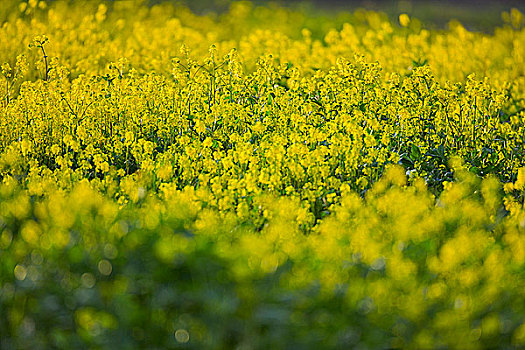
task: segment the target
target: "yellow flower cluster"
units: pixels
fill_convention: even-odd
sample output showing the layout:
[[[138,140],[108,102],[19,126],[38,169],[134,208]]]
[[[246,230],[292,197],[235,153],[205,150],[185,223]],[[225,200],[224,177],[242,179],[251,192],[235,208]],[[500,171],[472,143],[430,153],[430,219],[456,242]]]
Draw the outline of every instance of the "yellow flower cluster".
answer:
[[[299,347],[311,328],[333,341],[332,347],[474,348],[525,345],[525,277],[525,209],[525,17],[515,9],[504,15],[505,25],[490,34],[468,32],[460,23],[451,22],[447,31],[428,30],[404,13],[395,24],[379,13],[363,11],[329,19],[272,5],[261,7],[236,1],[225,14],[195,15],[186,8],[165,3],[148,7],[140,1],[88,2],[12,1],[0,4],[7,14],[0,29],[0,253],[0,306],[8,310],[7,322],[0,324],[0,347],[61,347],[69,342],[101,347],[115,334],[133,333],[130,347],[150,347],[135,320],[141,309],[161,343],[168,332],[176,335],[170,340],[205,347]],[[48,332],[34,324],[48,306],[60,303],[43,275],[74,296],[63,298],[70,320]],[[189,272],[198,288],[180,290],[180,309],[161,308],[174,282],[163,271],[171,271],[185,283]],[[218,290],[202,298],[210,308],[203,311],[186,294],[202,295],[210,282],[208,270],[220,270],[213,281],[233,296],[231,304],[216,302]],[[253,329],[214,329],[206,311],[253,322]],[[265,311],[266,302],[280,303],[287,292],[294,296],[284,311]],[[104,306],[111,300],[134,306],[128,315]],[[264,343],[272,329],[265,316],[290,333],[271,333],[277,343]],[[141,254],[153,260],[144,263],[156,272],[142,270],[131,260]],[[264,278],[273,280],[272,288],[249,289]],[[43,305],[35,311],[24,310],[25,302]],[[37,332],[34,344],[20,339]],[[146,287],[148,272],[157,285]],[[157,347],[175,347],[168,340]],[[211,261],[205,268],[200,255]],[[73,336],[64,329],[79,329]],[[28,291],[46,290],[35,296]]]
[[[116,310],[82,299],[82,293],[101,293],[102,300],[118,300],[132,294],[143,282],[133,259],[144,259],[146,278],[156,282],[155,288],[165,288],[162,283],[172,280],[174,289],[182,288],[186,275],[173,279],[182,260],[192,264],[185,273],[195,273],[204,255],[211,254],[224,265],[218,276],[237,286],[234,302],[243,304],[244,322],[259,322],[251,308],[268,307],[261,299],[264,292],[253,285],[273,275],[272,288],[295,295],[293,307],[282,306],[291,315],[284,321],[291,338],[278,335],[279,344],[294,344],[306,326],[305,322],[329,305],[333,307],[323,324],[340,329],[350,328],[363,333],[346,340],[349,346],[361,343],[374,347],[432,348],[443,346],[458,348],[498,347],[507,344],[521,348],[525,343],[523,317],[525,313],[523,268],[525,264],[525,211],[522,204],[508,197],[505,212],[499,181],[493,177],[482,180],[458,165],[458,182],[448,183],[437,201],[420,178],[407,187],[407,177],[400,166],[390,167],[363,199],[349,189],[341,195],[340,204],[307,236],[300,227],[307,213],[298,199],[268,195],[261,203],[261,215],[267,222],[260,229],[239,220],[236,213],[212,210],[202,201],[209,193],[205,190],[187,188],[181,191],[164,184],[160,196],[148,195],[143,188],[129,188],[130,195],[142,204],[121,206],[82,180],[69,191],[57,189],[43,197],[36,197],[12,180],[0,186],[1,253],[4,258],[2,268],[2,302],[6,305],[8,329],[0,327],[4,337],[24,327],[28,318],[37,320],[44,317],[37,308],[24,311],[21,303],[49,303],[47,294],[31,294],[34,289],[48,289],[56,302],[74,303],[74,323],[83,331],[78,334],[84,343],[100,339],[126,327],[126,316]],[[197,347],[203,345],[216,320],[190,325],[187,329]],[[210,275],[192,277],[194,288],[210,288]],[[173,332],[169,319],[155,322],[164,338]],[[181,305],[171,316],[175,321],[182,310],[201,318],[200,311]],[[56,294],[48,284],[59,283],[65,294]],[[281,306],[282,296],[271,294],[271,300]],[[511,186],[523,186],[523,176]],[[134,308],[147,307],[133,300]],[[214,339],[215,346],[228,339]],[[38,333],[47,343],[54,340]],[[145,309],[150,318],[155,310]],[[329,328],[324,335],[335,334]]]

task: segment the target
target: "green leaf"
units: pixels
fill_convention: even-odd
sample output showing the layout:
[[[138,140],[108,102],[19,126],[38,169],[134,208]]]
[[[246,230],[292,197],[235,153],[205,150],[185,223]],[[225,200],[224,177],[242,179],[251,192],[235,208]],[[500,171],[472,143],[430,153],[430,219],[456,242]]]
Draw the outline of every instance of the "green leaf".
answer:
[[[410,157],[415,161],[420,159],[421,157],[421,152],[418,146],[412,145],[411,148]]]

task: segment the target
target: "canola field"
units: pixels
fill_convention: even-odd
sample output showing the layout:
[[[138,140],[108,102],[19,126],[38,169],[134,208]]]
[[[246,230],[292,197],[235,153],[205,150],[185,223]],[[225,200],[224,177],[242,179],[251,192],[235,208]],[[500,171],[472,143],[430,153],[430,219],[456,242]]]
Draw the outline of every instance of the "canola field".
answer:
[[[503,14],[504,24],[490,33],[471,32],[453,20],[446,29],[431,29],[403,13],[395,22],[380,13],[366,11],[328,16],[271,5],[259,7],[245,2],[234,2],[226,13],[196,15],[185,7],[166,3],[150,6],[142,1],[2,1],[0,5],[0,349],[377,349],[385,348],[442,349],[525,348],[525,16],[515,9]]]

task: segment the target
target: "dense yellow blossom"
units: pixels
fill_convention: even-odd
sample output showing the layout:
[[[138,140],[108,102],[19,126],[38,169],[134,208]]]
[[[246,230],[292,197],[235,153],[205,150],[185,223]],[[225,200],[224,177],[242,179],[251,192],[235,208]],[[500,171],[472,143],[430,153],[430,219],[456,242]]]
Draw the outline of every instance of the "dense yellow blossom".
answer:
[[[4,1],[0,38],[0,348],[90,347],[111,348],[117,338],[128,348],[173,348],[182,343],[198,348],[315,348],[318,344],[331,348],[472,348],[525,346],[525,209],[525,19],[515,8],[504,15],[505,25],[490,34],[471,32],[455,21],[445,30],[429,30],[404,13],[393,23],[377,12],[359,11],[330,21],[276,5],[260,6],[235,1],[225,14],[196,15],[186,8],[165,3],[147,7],[142,1],[8,1]]]

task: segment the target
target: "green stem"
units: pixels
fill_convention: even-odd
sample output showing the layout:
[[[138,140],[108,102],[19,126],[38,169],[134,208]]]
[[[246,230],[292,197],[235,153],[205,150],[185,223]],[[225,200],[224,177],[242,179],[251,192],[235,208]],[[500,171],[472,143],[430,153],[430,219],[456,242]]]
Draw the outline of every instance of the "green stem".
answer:
[[[42,50],[45,66],[45,68],[44,81],[48,81],[48,66],[47,57],[43,44],[43,42],[40,46],[41,50]]]

